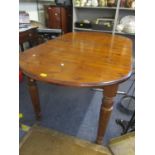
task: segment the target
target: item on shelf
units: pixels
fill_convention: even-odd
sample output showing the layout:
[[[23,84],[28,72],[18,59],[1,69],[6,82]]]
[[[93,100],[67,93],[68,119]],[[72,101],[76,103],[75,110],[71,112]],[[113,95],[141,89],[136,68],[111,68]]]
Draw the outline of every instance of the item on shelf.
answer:
[[[108,16],[110,17],[106,16],[108,17],[96,18],[98,19],[94,22],[97,24],[103,24],[107,21],[114,21],[114,17],[112,17]]]
[[[80,6],[83,6],[81,7],[86,6],[87,0],[81,0],[80,2]]]
[[[125,7],[126,4],[126,0],[121,0],[120,5],[120,7]]]
[[[107,0],[98,0],[98,6],[104,7],[107,6]]]
[[[116,29],[118,32],[122,32],[124,27],[124,25],[120,24],[118,24],[116,28]]]
[[[98,5],[98,1],[96,0],[92,0],[92,5],[93,7],[97,7]]]
[[[82,20],[84,21],[76,22],[75,23],[75,27],[80,28],[88,28],[88,29],[92,28],[92,25],[90,21],[88,20]]]
[[[81,5],[81,1],[79,0],[75,0],[75,6],[77,6],[77,7]]]
[[[131,23],[129,23],[125,25],[124,24],[123,32],[129,33],[133,33],[134,34],[135,33],[135,29],[134,24],[130,22]]]
[[[131,7],[131,8],[135,9],[135,1],[133,1]]]
[[[30,23],[29,14],[27,12],[23,11],[19,11],[19,23],[22,24],[29,24]]]
[[[113,20],[112,22],[110,18],[110,20],[103,18],[99,18],[93,23],[92,24],[92,29],[97,30],[105,30],[112,31],[113,25]]]
[[[108,7],[112,7],[116,6],[116,0],[107,0],[107,5]]]
[[[126,7],[131,8],[132,8],[132,5],[135,0],[126,0]]]
[[[120,21],[120,23],[121,24],[117,25],[116,29],[118,32],[133,33],[134,35],[135,31],[135,16],[127,16],[123,17]]]
[[[135,23],[135,16],[133,16],[129,15],[131,16],[127,16],[123,17],[120,21],[120,24],[126,25],[125,24],[133,22],[131,23]]]
[[[88,0],[86,4],[86,6],[91,6],[92,4],[92,0]]]
[[[19,11],[19,28],[26,28],[30,26],[30,21],[29,14],[27,12],[23,11]]]
[[[89,20],[86,19],[82,21],[85,23],[89,23],[87,24],[91,23]]]

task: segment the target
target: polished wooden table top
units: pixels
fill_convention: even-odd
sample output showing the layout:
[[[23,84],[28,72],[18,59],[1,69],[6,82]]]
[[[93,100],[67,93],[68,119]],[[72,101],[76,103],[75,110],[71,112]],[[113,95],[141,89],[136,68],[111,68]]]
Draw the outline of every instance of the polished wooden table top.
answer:
[[[56,84],[71,86],[85,87],[89,87],[104,86],[114,84],[123,81],[129,77],[131,73],[132,69],[132,41],[128,38],[121,36],[117,35],[113,35],[105,33],[91,32],[75,32],[73,33],[69,33],[47,42],[36,47],[30,49],[20,54],[20,67],[26,75],[34,79],[51,83]]]

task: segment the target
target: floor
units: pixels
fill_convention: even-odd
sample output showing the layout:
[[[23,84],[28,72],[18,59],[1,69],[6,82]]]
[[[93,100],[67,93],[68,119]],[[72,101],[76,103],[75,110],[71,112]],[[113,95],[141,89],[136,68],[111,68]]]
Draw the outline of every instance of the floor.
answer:
[[[42,114],[41,126],[54,129],[63,133],[70,135],[75,136],[79,138],[93,142],[95,141],[96,137],[98,123],[99,113],[101,102],[102,96],[102,92],[93,90],[89,88],[79,88],[65,87],[47,84],[46,83],[38,82],[40,97],[41,104]],[[32,126],[35,122],[35,119],[33,109],[28,91],[26,77],[21,83],[20,81],[19,104],[19,111],[24,114],[24,118],[23,123]],[[105,146],[109,141],[110,139],[119,136],[121,133],[121,127],[115,123],[115,119],[122,119],[129,120],[131,116],[124,113],[120,112],[117,106],[122,95],[117,95],[115,102],[114,107],[104,140]],[[120,86],[119,90],[127,91],[130,85],[132,80],[128,80],[128,81],[124,83]],[[20,138],[24,135],[20,130]]]
[[[30,129],[32,130],[26,135],[22,141],[21,140],[19,154],[22,155],[112,155],[109,149],[109,148],[98,145],[95,144],[88,141],[83,140],[58,132],[54,130],[45,128],[38,126],[32,126],[34,127]],[[68,148],[70,149],[65,149]],[[134,154],[129,154],[132,155]]]

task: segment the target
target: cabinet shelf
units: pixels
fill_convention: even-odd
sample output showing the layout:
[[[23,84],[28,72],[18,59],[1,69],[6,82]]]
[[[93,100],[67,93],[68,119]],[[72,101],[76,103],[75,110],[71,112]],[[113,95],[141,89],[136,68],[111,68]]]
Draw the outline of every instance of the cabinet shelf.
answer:
[[[74,27],[74,30],[85,31],[98,32],[105,32],[112,33],[112,31],[102,30],[96,30],[89,28],[91,29],[83,28]]]
[[[116,9],[116,7],[98,7],[88,6],[89,7],[85,6],[81,7],[83,6],[76,6],[73,8],[82,9]]]
[[[128,33],[115,31],[115,34],[119,34],[128,35],[135,36],[135,33]]]
[[[136,9],[132,8],[120,7],[119,10],[124,10],[135,11],[135,10]]]
[[[114,10],[118,8],[114,7],[100,7],[86,6],[81,7],[83,6],[76,6],[73,8],[82,9],[110,9],[108,10],[113,9],[114,9]],[[120,7],[119,6],[119,10],[124,10],[135,11],[135,9],[134,8]]]
[[[54,4],[54,1],[52,0],[38,0],[38,2],[53,2]]]
[[[133,8],[121,7],[120,2],[121,4],[121,0],[118,0],[116,6],[112,7],[104,6],[105,7],[97,6],[98,7],[90,6],[76,6],[76,0],[74,0],[73,3],[73,31],[86,31],[103,32],[109,32],[115,34],[125,35],[128,37],[136,35],[131,33],[118,32],[116,31],[116,27],[119,22],[123,17],[131,15],[132,16],[136,15],[135,14],[135,8]],[[113,28],[108,31],[106,30],[101,30],[101,28],[100,27],[98,31],[97,29],[96,31],[97,27],[95,29],[81,28],[76,27],[75,24],[77,21],[81,21],[86,20],[93,21],[93,22],[97,20],[98,18],[102,18],[102,20],[106,20],[113,23]],[[107,19],[108,16],[111,19]]]
[[[97,18],[100,19],[107,21],[114,21],[116,19],[110,18]]]

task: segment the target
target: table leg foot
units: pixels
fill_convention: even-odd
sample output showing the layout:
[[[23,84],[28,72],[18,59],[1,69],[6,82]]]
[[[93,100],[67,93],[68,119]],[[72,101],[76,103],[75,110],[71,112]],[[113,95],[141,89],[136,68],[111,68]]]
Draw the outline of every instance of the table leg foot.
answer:
[[[28,78],[28,82],[29,92],[31,99],[34,110],[35,111],[36,119],[39,120],[41,119],[41,110],[40,106],[39,95],[37,85],[35,80],[30,78]]]
[[[101,137],[97,138],[96,143],[100,145],[102,145],[103,138],[102,137],[100,138]]]
[[[105,135],[106,130],[109,120],[111,113],[113,109],[113,97],[117,96],[116,95],[118,86],[116,85],[111,85],[113,86],[108,86],[104,87],[104,98],[103,98],[100,110],[99,122],[98,129],[97,137],[96,142],[98,144],[102,144],[104,135]]]

